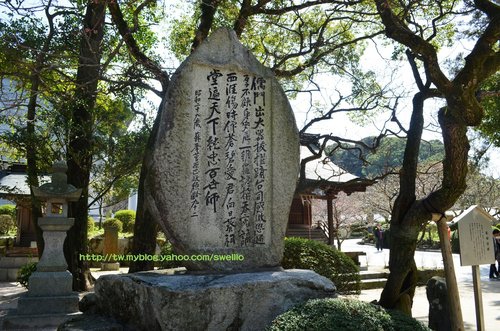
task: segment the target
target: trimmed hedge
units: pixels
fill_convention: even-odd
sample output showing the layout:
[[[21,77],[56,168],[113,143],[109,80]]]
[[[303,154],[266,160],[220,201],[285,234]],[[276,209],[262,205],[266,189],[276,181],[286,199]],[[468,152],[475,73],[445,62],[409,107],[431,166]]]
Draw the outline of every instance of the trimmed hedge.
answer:
[[[15,230],[16,228],[16,224],[13,217],[9,214],[0,214],[0,235],[6,235],[11,231]]]
[[[114,214],[114,218],[115,218],[121,221],[123,225],[123,231],[126,232],[133,232],[134,225],[136,214],[137,213],[133,210],[119,210]]]
[[[360,280],[359,269],[352,260],[345,254],[332,247],[318,241],[292,237],[293,238],[285,238],[285,245],[282,263],[283,268],[288,269],[310,269],[323,276],[330,279],[335,285],[339,293],[346,294],[358,294],[360,291]]]
[[[0,208],[0,215],[3,214],[10,215],[15,221],[16,217],[16,206],[11,204],[7,204],[5,205],[1,205]]]
[[[88,231],[89,233],[95,231],[95,222],[93,218],[92,217],[88,217],[87,224]]]
[[[398,311],[385,310],[380,306],[365,302],[347,299],[329,299],[318,299],[310,300],[303,304],[299,305],[280,315],[273,322],[267,331],[300,331],[304,330],[313,331],[327,331],[331,330],[356,331],[426,331],[431,330],[420,322]]]
[[[113,218],[108,218],[103,222],[103,226],[104,228],[108,226],[114,226],[118,228],[118,232],[122,232],[123,228],[123,224],[122,223],[119,219]]]

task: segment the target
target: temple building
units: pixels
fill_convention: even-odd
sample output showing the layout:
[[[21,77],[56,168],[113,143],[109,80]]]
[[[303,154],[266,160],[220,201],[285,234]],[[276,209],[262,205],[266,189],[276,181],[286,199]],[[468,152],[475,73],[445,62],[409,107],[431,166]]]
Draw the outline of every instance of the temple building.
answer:
[[[342,169],[331,161],[320,148],[315,135],[303,134],[301,138],[300,156],[301,162],[300,177],[292,204],[290,212],[286,236],[303,237],[323,241],[333,245],[334,230],[332,206],[332,202],[341,191],[349,195],[355,192],[364,192],[368,186],[373,185],[374,181],[358,177]],[[311,205],[312,199],[319,199],[327,201],[328,216],[328,224],[324,227],[313,222],[313,211]]]

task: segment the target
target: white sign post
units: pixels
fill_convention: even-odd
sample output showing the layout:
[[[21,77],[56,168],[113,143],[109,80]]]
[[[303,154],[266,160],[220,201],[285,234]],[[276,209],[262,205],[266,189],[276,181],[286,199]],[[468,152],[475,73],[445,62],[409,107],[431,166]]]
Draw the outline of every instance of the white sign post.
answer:
[[[484,331],[484,320],[482,302],[479,265],[486,264],[492,264],[495,260],[491,226],[493,217],[477,205],[473,205],[457,218],[458,226],[461,265],[465,266],[469,265],[472,266],[473,279],[475,299],[476,313],[477,331]]]

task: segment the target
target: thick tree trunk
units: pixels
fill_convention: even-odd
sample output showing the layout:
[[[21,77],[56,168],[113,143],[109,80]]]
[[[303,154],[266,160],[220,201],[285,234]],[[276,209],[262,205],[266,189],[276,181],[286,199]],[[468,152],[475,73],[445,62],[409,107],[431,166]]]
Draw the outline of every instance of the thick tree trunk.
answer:
[[[412,167],[418,163],[418,153],[417,140],[420,140],[416,123],[420,115],[414,111],[406,148],[404,161],[400,176],[400,193],[394,205],[390,226],[391,246],[389,265],[390,274],[380,298],[380,304],[387,308],[395,308],[411,314],[411,305],[416,283],[416,268],[414,258],[419,231],[424,223],[431,219],[432,212],[442,214],[452,206],[465,189],[466,185],[467,165],[469,145],[466,134],[467,128],[464,121],[459,120],[459,115],[456,110],[449,107],[440,110],[439,117],[445,148],[445,158],[443,162],[443,179],[441,188],[421,200],[415,200],[414,186],[416,173]]]
[[[38,218],[42,216],[42,212],[40,203],[30,188],[39,186],[38,175],[38,163],[36,127],[36,115],[38,95],[40,91],[41,75],[45,66],[46,56],[49,51],[54,35],[53,17],[48,14],[50,3],[46,7],[46,15],[48,22],[48,32],[43,44],[36,57],[33,70],[32,69],[30,80],[30,91],[26,117],[27,121],[26,130],[27,131],[26,144],[27,179],[31,195],[31,210],[32,208],[31,220],[35,227],[36,239],[38,251],[38,256],[41,257],[43,252],[44,246],[43,231],[38,225]]]
[[[132,250],[132,254],[136,255],[141,254],[154,254],[156,246],[156,239],[158,231],[158,226],[145,204],[144,198],[145,180],[147,177],[151,162],[151,157],[155,144],[155,140],[158,130],[160,117],[163,103],[161,104],[152,130],[147,143],[139,181],[138,196],[136,216],[134,227],[134,236]],[[152,270],[154,269],[154,261],[136,261],[131,263],[129,270],[129,273]]]
[[[27,179],[31,194],[31,221],[35,226],[35,230],[38,253],[38,257],[41,258],[44,248],[43,231],[38,225],[38,218],[42,216],[41,205],[37,198],[35,197],[31,188],[39,186],[38,175],[38,162],[36,146],[35,120],[36,110],[36,104],[40,79],[39,74],[36,70],[31,79],[31,89],[30,94],[31,94],[27,109],[27,134],[26,149],[27,171]],[[37,68],[42,68],[40,64]]]
[[[415,204],[415,184],[417,173],[418,157],[423,126],[423,110],[425,97],[424,93],[420,92],[413,97],[413,109],[404,156],[402,168],[400,172],[400,191],[392,210],[390,229],[390,252],[389,267],[390,273],[387,282],[381,295],[380,304],[388,308],[397,308],[411,315],[411,306],[416,284],[416,270],[414,256],[419,232],[423,219],[407,219],[408,212]]]
[[[414,260],[414,255],[416,247],[417,237],[419,226],[414,229],[409,229],[396,223],[391,222],[390,229],[390,250],[389,267],[390,273],[386,284],[381,295],[380,303],[383,307],[399,309],[411,316],[411,304],[415,291],[417,278],[416,271],[416,266]]]
[[[87,224],[88,210],[88,190],[92,158],[92,134],[93,124],[92,111],[95,104],[97,92],[97,86],[100,75],[101,45],[104,33],[105,1],[89,1],[87,5],[80,47],[79,64],[77,73],[75,97],[73,101],[72,118],[68,151],[68,182],[78,188],[83,188],[82,195],[78,201],[71,204],[70,214],[75,220],[74,226],[69,230],[64,248],[69,270],[73,275],[73,288],[77,291],[84,291],[89,289],[93,281],[89,269],[88,262],[79,259],[80,254],[86,254],[88,250],[87,244],[88,236]]]

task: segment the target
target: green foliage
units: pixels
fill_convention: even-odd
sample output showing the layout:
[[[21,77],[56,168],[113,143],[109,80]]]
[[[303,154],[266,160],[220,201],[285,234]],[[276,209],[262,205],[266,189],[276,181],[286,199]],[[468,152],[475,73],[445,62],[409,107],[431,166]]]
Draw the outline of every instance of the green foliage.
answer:
[[[126,232],[134,234],[132,233],[134,233],[135,221],[134,219],[133,221],[129,222],[126,230],[124,231]]]
[[[363,15],[368,12],[366,4],[353,5],[351,10],[360,9],[355,18],[348,18],[340,11],[335,10],[330,4],[323,3],[296,10],[291,10],[292,5],[290,1],[272,1],[265,5],[257,4],[251,11],[261,6],[269,11],[283,11],[278,15],[256,11],[245,19],[245,25],[239,40],[264,64],[276,72],[286,91],[301,90],[302,85],[318,73],[328,72],[334,75],[345,77],[352,83],[353,94],[364,93],[376,84],[369,74],[365,75],[358,64],[366,44],[354,41],[367,33],[371,33],[377,28],[373,21]],[[169,38],[169,48],[179,60],[183,60],[190,54],[192,44],[202,13],[198,1],[194,4],[183,4],[182,15],[172,21]],[[233,27],[240,13],[241,1],[223,1],[218,5],[211,28],[211,32],[220,27]],[[361,22],[366,25],[363,29]]]
[[[414,319],[398,311],[385,310],[379,306],[369,303],[355,300],[343,299],[318,299],[310,300],[303,304],[299,305],[277,317],[268,329],[268,331],[300,331],[304,330],[315,331],[341,330],[346,331],[421,331],[430,330],[426,326]]]
[[[17,279],[18,281],[23,287],[28,288],[29,277],[31,276],[33,272],[35,272],[37,267],[37,263],[36,262],[32,262],[25,265],[21,267],[18,271]]]
[[[5,214],[0,214],[0,234],[2,235],[6,235],[11,231],[15,230],[16,228],[16,224],[14,220],[11,215]]]
[[[282,263],[283,268],[288,269],[310,269],[321,275],[330,279],[335,285],[339,293],[347,294],[352,293],[359,293],[360,289],[360,282],[359,269],[351,259],[343,253],[323,243],[317,241],[293,237],[291,238],[285,238],[285,245]]]
[[[498,72],[483,83],[482,93],[481,104],[485,111],[485,116],[483,121],[478,130],[490,141],[496,146],[500,148],[500,115],[498,109],[500,109],[500,96],[498,92],[500,89],[500,73]]]
[[[82,30],[82,20],[88,1],[69,1],[61,12],[56,2],[43,2],[27,5],[24,1],[14,5],[0,5],[0,122],[8,128],[0,133],[0,153],[16,159],[26,158],[26,146],[36,145],[37,171],[42,172],[49,168],[55,158],[60,158],[59,151],[65,150],[71,125],[71,108],[82,100],[75,100],[75,76],[78,68],[81,34],[76,32]],[[157,107],[142,101],[145,92],[141,84],[136,84],[144,75],[144,70],[130,56],[123,45],[120,50],[120,36],[112,24],[105,24],[104,38],[102,75],[96,95],[96,105],[89,110],[88,127],[92,129],[91,150],[95,161],[92,167],[93,178],[90,191],[100,194],[108,191],[118,200],[131,192],[130,187],[137,187],[139,169],[146,140],[149,133],[150,118],[144,118],[140,115],[134,130],[129,130],[129,126],[138,114],[147,113]],[[156,52],[157,34],[149,27],[158,21],[163,12],[154,1],[143,5],[127,0],[121,8],[126,20],[134,23],[134,37],[145,54]],[[39,76],[42,83],[37,85],[34,134],[28,134],[26,128],[25,110],[32,92],[33,75]],[[51,13],[52,25],[43,12]],[[126,181],[130,186],[123,185]]]
[[[95,230],[95,221],[92,217],[88,217],[87,223],[88,227],[88,233],[94,232]]]
[[[418,243],[419,247],[428,248],[434,248],[439,249],[440,245],[439,233],[438,232],[436,223],[432,222],[426,224],[422,231],[421,230],[417,238],[422,238],[422,240]]]
[[[16,206],[14,205],[6,204],[8,205],[4,205],[0,206],[0,215],[4,214],[9,215],[14,219],[16,219]]]
[[[117,228],[118,230],[118,232],[122,232],[123,228],[123,224],[122,223],[119,219],[113,218],[108,218],[103,222],[103,226],[104,228],[113,226]]]
[[[114,218],[115,218],[121,221],[123,225],[123,231],[126,232],[133,232],[134,225],[135,221],[136,213],[134,210],[119,210],[114,214]]]

